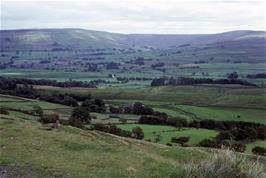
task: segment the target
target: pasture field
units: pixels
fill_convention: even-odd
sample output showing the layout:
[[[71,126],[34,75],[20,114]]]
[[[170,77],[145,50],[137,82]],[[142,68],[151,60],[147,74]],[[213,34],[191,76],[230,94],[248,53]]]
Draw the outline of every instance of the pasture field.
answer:
[[[189,143],[187,144],[191,146],[195,145],[204,139],[209,139],[216,136],[218,132],[214,131],[215,130],[201,129],[184,128],[180,130],[177,129],[177,128],[169,126],[148,125],[137,124],[122,124],[124,125],[119,125],[117,126],[124,130],[129,130],[131,131],[133,127],[139,126],[137,127],[143,128],[142,129],[144,133],[144,139],[154,141],[155,137],[154,134],[160,134],[162,139],[158,142],[162,144],[170,143],[172,137],[181,137],[185,136],[186,137],[190,137]]]
[[[266,124],[266,111],[261,109],[246,109],[240,108],[220,107],[203,107],[184,105],[176,105],[177,108],[182,110],[188,113],[192,113],[196,118],[201,119],[208,119],[222,121],[239,121],[254,122],[264,124]]]
[[[43,109],[44,113],[55,113],[59,114],[60,117],[64,118],[68,118],[71,113],[71,107],[69,107],[64,105],[47,102],[46,101],[34,100],[19,97],[15,97],[7,95],[0,95],[0,105],[1,107],[5,107],[8,109],[10,109],[10,115],[26,119],[36,119],[36,116],[31,116],[33,115],[23,113],[18,111],[24,111],[29,112],[33,110],[34,108],[34,106],[39,106]]]
[[[204,119],[223,120],[227,121],[229,120],[254,122],[266,124],[266,97],[264,89],[256,88],[225,88],[202,86],[186,86],[172,87],[140,88],[136,89],[130,88],[129,89],[113,87],[105,87],[94,89],[74,88],[76,89],[70,88],[44,87],[37,86],[36,88],[42,91],[47,91],[67,93],[76,93],[91,94],[92,97],[104,99],[109,104],[119,105],[132,104],[135,102],[140,102],[153,108],[158,111],[165,112],[172,117],[183,118],[189,120],[198,119],[196,120]]]
[[[41,86],[36,86],[37,89],[46,91],[67,93],[71,93],[90,94],[94,97],[109,100],[135,100],[163,102],[186,105],[207,106],[228,106],[232,107],[255,108],[259,108],[266,109],[266,102],[265,98],[266,96],[265,89],[261,88],[222,88],[218,87],[198,86],[192,85],[194,86],[160,87],[128,88],[111,87],[89,88],[64,88]]]
[[[63,126],[57,130],[45,130],[40,123],[33,121],[29,121],[16,118],[10,118],[0,117],[0,126],[2,139],[0,139],[1,149],[0,165],[2,169],[7,170],[9,177],[23,176],[24,177],[118,177],[174,177],[172,176],[182,177],[184,163],[190,161],[191,157],[195,160],[200,160],[205,158],[208,152],[191,148],[173,147],[168,147],[164,145],[156,144],[143,141],[115,136],[95,131],[86,131],[68,126]]]
[[[265,72],[265,63],[227,63],[221,62],[198,64],[199,68],[185,68],[181,69],[175,66],[176,62],[175,61],[177,58],[173,57],[166,58],[163,60],[165,64],[164,69],[166,69],[165,72],[158,70],[152,69],[151,65],[158,63],[156,60],[144,60],[146,64],[142,66],[134,65],[133,69],[124,62],[136,56],[120,56],[124,58],[122,59],[116,58],[115,56],[119,57],[119,55],[115,55],[113,56],[109,56],[104,62],[119,62],[123,65],[129,69],[125,70],[123,69],[109,70],[104,68],[97,72],[87,71],[86,72],[78,68],[73,70],[74,69],[64,69],[64,68],[56,70],[36,69],[14,69],[10,68],[1,70],[0,71],[1,76],[16,77],[20,77],[34,79],[47,79],[61,81],[66,81],[70,79],[84,81],[89,81],[99,79],[110,81],[117,81],[113,79],[108,77],[108,74],[115,74],[120,77],[139,77],[158,78],[162,76],[174,77],[181,76],[185,77],[202,78],[206,78],[206,77],[215,79],[222,78],[226,78],[229,73],[236,72],[239,74],[239,78],[261,86],[264,81],[265,84],[266,79],[254,79],[246,78],[247,74],[252,74],[261,73]],[[190,64],[194,64],[195,58],[189,59],[183,62],[182,61],[182,56],[178,56],[179,63]],[[150,81],[133,81],[129,83],[134,82],[141,86],[148,86],[150,83]],[[114,86],[126,87],[131,84],[110,84]],[[91,61],[91,63],[97,63],[100,61]],[[36,63],[36,60],[32,60],[32,62]],[[198,61],[200,58],[198,55]]]

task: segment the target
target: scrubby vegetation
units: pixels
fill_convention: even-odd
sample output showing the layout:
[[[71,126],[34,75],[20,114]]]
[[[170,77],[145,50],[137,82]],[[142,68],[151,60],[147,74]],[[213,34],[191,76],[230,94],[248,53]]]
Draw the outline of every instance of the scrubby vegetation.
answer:
[[[257,161],[252,160],[242,155],[236,153],[230,150],[221,150],[217,152],[212,154],[211,154],[207,160],[198,163],[194,162],[190,163],[185,166],[185,177],[190,178],[234,178],[261,178],[265,177],[265,174],[264,169],[265,169],[264,165],[257,160]]]
[[[264,147],[257,146],[252,149],[252,153],[256,154],[257,155],[265,156],[266,154],[266,148]]]

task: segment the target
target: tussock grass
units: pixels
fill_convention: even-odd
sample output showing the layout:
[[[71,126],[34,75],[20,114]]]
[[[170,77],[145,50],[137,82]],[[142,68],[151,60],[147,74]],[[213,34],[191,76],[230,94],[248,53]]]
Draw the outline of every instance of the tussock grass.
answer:
[[[264,171],[265,169],[264,165],[257,160],[258,161],[253,161],[242,155],[238,154],[237,154],[233,151],[227,149],[225,150],[221,150],[217,152],[212,154],[207,160],[197,163],[196,162],[192,162],[186,165],[185,166],[185,177],[188,178],[265,178],[266,175]]]

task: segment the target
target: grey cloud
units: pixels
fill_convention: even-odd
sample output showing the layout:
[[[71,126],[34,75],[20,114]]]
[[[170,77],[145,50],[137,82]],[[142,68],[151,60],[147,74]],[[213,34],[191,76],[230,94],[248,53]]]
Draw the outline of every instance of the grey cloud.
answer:
[[[264,13],[265,3],[256,1],[243,2],[235,1],[191,1],[187,2],[183,1],[179,3],[172,0],[168,0],[162,1],[158,0],[150,1],[146,0],[138,1],[126,1],[118,0],[114,1],[102,0],[94,0],[87,2],[11,2],[3,1],[1,8],[1,28],[5,29],[24,28],[63,28],[67,27],[76,28],[82,28],[127,33],[211,33],[232,30],[248,29],[259,30],[264,30],[265,22],[265,17]]]

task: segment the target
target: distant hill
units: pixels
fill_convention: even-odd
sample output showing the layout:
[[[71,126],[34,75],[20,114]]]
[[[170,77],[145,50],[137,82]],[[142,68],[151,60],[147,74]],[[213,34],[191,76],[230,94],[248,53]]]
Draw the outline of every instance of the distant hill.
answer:
[[[193,34],[189,35],[183,34],[171,34],[167,35],[153,34],[124,34],[78,29],[30,29],[26,30],[1,30],[0,33],[1,47],[0,45],[1,50],[45,50],[58,49],[60,48],[65,50],[82,49],[111,48],[117,48],[121,49],[126,48],[147,48],[164,49],[172,47],[177,47],[181,45],[206,45],[244,47],[254,47],[260,48],[260,51],[265,51],[265,46],[266,32],[262,31],[249,31],[245,30],[241,31],[234,31],[216,34]]]

